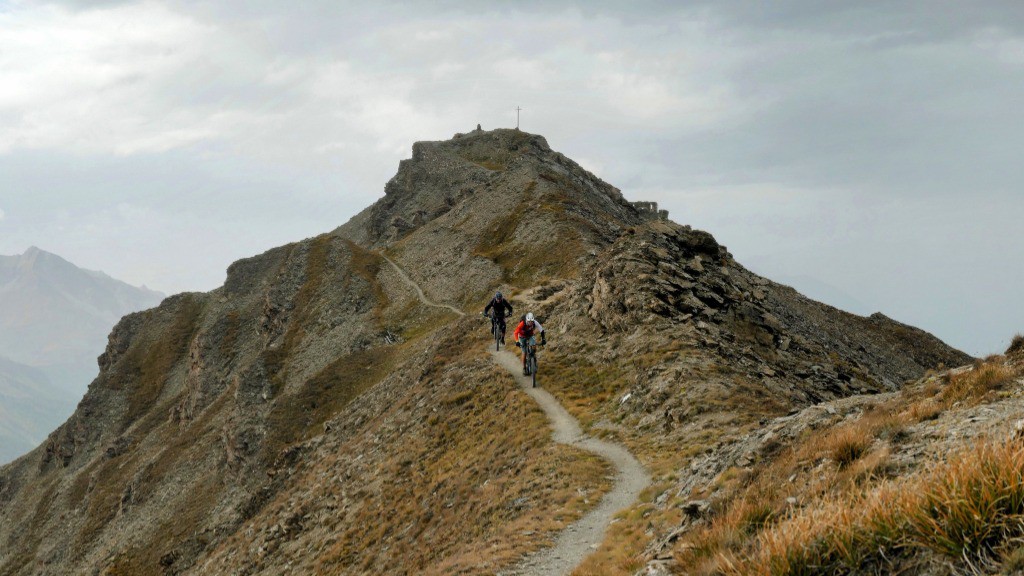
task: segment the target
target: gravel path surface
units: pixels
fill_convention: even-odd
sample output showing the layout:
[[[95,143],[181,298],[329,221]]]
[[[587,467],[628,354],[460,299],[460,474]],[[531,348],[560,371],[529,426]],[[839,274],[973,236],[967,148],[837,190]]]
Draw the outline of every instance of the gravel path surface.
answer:
[[[598,505],[579,520],[562,531],[553,547],[541,550],[524,558],[518,566],[501,574],[505,576],[541,576],[569,574],[603,541],[605,532],[617,512],[636,502],[642,490],[651,483],[647,472],[631,453],[621,445],[583,435],[578,422],[551,394],[542,388],[533,388],[530,378],[522,375],[522,359],[508,351],[492,352],[495,362],[504,367],[515,377],[517,382],[540,406],[553,426],[553,439],[559,443],[573,445],[596,454],[610,462],[616,469],[615,483],[611,491],[604,496]],[[544,374],[541,368],[538,375]]]

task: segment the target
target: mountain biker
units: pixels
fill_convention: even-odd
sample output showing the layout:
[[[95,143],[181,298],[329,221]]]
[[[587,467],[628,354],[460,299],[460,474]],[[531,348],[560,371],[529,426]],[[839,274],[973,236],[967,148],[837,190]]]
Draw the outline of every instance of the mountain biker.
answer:
[[[536,345],[536,334],[540,334],[541,338],[541,345],[546,345],[546,335],[544,329],[541,324],[537,321],[532,313],[527,313],[523,319],[516,327],[513,334],[517,347],[521,348],[523,355],[523,367],[524,375],[528,375],[527,360],[527,344]]]
[[[483,316],[488,316],[488,311],[494,309],[494,317],[499,325],[501,333],[501,342],[504,346],[505,341],[506,325],[506,318],[511,317],[513,311],[513,307],[507,300],[503,298],[503,294],[499,290],[485,308],[483,312]]]

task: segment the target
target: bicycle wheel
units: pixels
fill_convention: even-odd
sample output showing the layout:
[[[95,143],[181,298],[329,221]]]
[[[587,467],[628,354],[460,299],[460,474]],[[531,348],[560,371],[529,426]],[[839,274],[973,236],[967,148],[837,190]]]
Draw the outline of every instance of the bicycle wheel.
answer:
[[[501,332],[499,324],[495,321],[492,325],[492,332],[494,337],[495,343],[495,350],[498,351],[500,350],[501,336]]]
[[[530,363],[530,370],[532,377],[532,386],[535,388],[537,385],[537,372],[538,366],[535,351],[531,354]]]

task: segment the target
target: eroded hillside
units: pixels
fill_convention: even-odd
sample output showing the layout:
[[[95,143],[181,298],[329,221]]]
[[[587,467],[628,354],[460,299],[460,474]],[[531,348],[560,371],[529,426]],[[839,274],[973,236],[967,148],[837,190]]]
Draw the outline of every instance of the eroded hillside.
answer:
[[[99,376],[74,415],[44,446],[0,471],[0,573],[219,574],[335,573],[344,574],[493,574],[553,541],[559,530],[590,508],[609,487],[608,464],[577,448],[555,445],[542,413],[486,355],[486,324],[423,304],[383,258],[391,258],[434,300],[475,312],[496,288],[514,294],[517,308],[536,312],[550,332],[550,346],[541,353],[542,381],[591,433],[627,444],[654,476],[655,486],[616,522],[578,574],[631,574],[645,566],[683,567],[675,543],[695,528],[685,505],[731,469],[747,470],[762,461],[756,451],[737,451],[766,422],[829,400],[893,392],[931,367],[963,365],[971,360],[925,333],[877,315],[864,319],[821,305],[745,270],[710,235],[660,219],[657,212],[627,203],[619,192],[549,147],[543,138],[513,130],[494,130],[416,144],[379,201],[333,232],[233,264],[223,287],[210,293],[173,296],[156,309],[125,317],[111,335]]]

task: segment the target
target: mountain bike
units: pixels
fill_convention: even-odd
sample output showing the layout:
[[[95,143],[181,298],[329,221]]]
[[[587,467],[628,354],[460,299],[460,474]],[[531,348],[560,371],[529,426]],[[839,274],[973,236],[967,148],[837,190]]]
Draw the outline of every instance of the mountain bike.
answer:
[[[532,384],[534,388],[537,386],[537,375],[538,369],[537,352],[538,344],[535,342],[529,342],[527,345],[526,356],[526,363],[527,375],[531,376]]]
[[[499,351],[506,332],[502,328],[499,318],[496,314],[485,315],[491,319],[491,332],[495,342],[495,351]],[[509,316],[504,317],[508,318]]]

